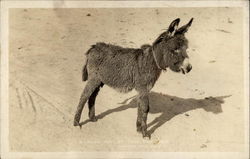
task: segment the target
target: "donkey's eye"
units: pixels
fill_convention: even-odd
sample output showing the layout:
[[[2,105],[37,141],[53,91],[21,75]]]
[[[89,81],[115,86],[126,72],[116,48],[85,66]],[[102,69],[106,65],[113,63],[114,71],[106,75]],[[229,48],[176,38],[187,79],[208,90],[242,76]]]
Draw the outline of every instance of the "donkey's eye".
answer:
[[[181,50],[180,49],[176,49],[175,51],[174,49],[174,53],[180,53]]]

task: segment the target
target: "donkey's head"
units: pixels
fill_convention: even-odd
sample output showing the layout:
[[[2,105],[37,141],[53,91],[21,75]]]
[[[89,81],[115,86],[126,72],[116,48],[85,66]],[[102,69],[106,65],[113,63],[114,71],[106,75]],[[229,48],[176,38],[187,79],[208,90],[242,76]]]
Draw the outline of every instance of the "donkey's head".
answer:
[[[172,71],[176,72],[180,72],[180,71],[184,74],[189,72],[192,68],[192,66],[188,61],[189,58],[187,53],[188,45],[188,41],[185,37],[185,34],[188,30],[192,23],[193,19],[193,18],[185,25],[179,28],[178,29],[178,25],[180,21],[179,17],[173,21],[170,25],[168,29],[164,32],[154,41],[152,49],[153,49],[153,53],[156,63],[158,67],[165,70],[168,66]]]

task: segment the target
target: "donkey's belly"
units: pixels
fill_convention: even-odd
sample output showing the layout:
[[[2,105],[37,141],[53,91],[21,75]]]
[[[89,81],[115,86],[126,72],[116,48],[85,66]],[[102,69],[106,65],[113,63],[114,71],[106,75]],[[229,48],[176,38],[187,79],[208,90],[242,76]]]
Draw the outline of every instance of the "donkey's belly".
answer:
[[[133,70],[134,72],[133,68],[131,68],[125,65],[119,65],[121,66],[116,65],[112,66],[111,65],[108,67],[104,67],[106,66],[99,68],[99,69],[98,73],[101,81],[105,84],[119,91],[119,92],[123,92],[125,93],[131,91],[135,86],[134,75]]]
[[[101,72],[100,75],[101,78],[100,78],[103,83],[117,90],[117,91],[125,93],[130,91],[134,88],[134,84],[133,79],[120,74],[114,74],[116,73],[110,74],[108,75],[110,76],[108,76],[104,74],[103,73],[105,72]]]

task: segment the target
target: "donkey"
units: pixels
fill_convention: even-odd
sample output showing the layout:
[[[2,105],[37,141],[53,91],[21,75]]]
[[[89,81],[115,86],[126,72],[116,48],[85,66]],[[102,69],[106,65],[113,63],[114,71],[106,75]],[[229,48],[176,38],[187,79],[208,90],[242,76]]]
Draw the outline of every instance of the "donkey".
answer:
[[[82,79],[83,81],[87,81],[86,85],[81,95],[74,119],[74,126],[81,126],[79,122],[80,121],[82,110],[88,99],[89,115],[89,119],[94,122],[98,120],[95,115],[95,101],[99,91],[105,84],[120,91],[125,93],[135,89],[138,93],[137,99],[138,101],[138,109],[136,125],[137,131],[141,133],[144,138],[150,139],[150,135],[147,131],[147,117],[149,110],[149,100],[148,95],[150,91],[159,77],[162,71],[168,68],[175,72],[181,72],[184,74],[191,71],[192,67],[188,60],[187,50],[188,46],[188,41],[184,35],[192,24],[193,18],[185,25],[179,28],[177,27],[181,19],[177,18],[169,25],[168,29],[164,32],[154,41],[152,45],[144,45],[137,49],[133,48],[121,48],[123,47],[102,43],[97,43],[88,50],[86,54],[87,59],[85,65],[83,66]]]

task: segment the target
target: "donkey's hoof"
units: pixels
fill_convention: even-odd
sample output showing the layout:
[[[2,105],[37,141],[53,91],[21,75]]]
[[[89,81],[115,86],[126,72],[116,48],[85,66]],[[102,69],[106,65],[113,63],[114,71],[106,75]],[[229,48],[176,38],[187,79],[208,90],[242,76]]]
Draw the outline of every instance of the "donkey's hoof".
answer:
[[[95,117],[91,117],[89,120],[92,122],[96,122],[98,120],[96,116]]]
[[[143,139],[148,140],[152,139],[151,138],[150,134],[147,133],[143,135]]]
[[[80,123],[78,121],[74,121],[74,124],[72,125],[76,126],[80,126]]]
[[[137,131],[138,133],[142,133],[142,128],[141,127],[137,127]]]

